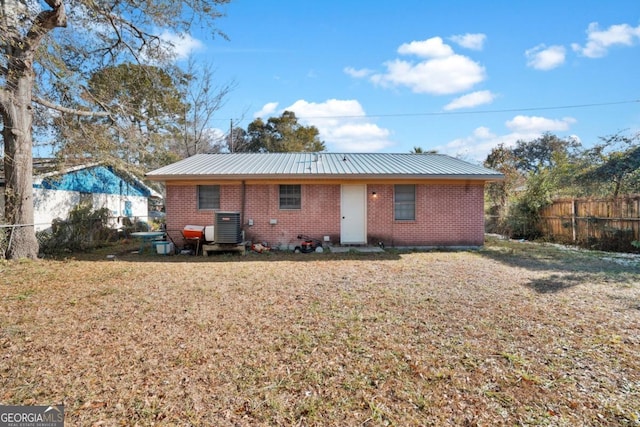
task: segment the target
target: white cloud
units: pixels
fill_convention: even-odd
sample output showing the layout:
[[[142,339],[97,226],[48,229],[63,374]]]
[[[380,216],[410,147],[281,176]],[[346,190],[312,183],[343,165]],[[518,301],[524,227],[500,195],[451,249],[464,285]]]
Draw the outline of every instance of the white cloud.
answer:
[[[486,39],[486,35],[481,33],[472,34],[468,33],[463,35],[455,35],[449,38],[455,43],[456,43],[462,47],[473,50],[482,50]]]
[[[470,93],[455,99],[444,107],[444,110],[448,111],[463,108],[469,108],[485,104],[489,104],[495,99],[495,95],[491,92],[487,90],[482,91],[478,91]]]
[[[417,62],[396,59],[385,63],[386,72],[373,74],[370,79],[373,83],[386,87],[407,87],[416,93],[424,93],[440,95],[457,93],[468,90],[486,78],[485,69],[480,65],[468,57],[454,53],[450,46],[443,43],[441,38],[435,37],[422,41],[416,41],[401,45],[397,52],[404,54],[413,54],[427,59]]]
[[[456,55],[433,59],[415,64],[407,61],[397,60],[385,63],[388,71],[384,74],[376,74],[371,77],[372,82],[386,87],[391,86],[406,86],[416,93],[425,93],[437,95],[453,94],[467,90],[485,79],[485,69],[465,56]]]
[[[350,118],[356,117],[357,118],[365,116],[365,112],[359,102],[355,100],[343,100],[331,99],[321,103],[315,103],[302,100],[297,101],[285,110],[294,111],[297,115],[322,119],[334,123],[345,117]]]
[[[577,121],[574,118],[568,117],[560,119],[549,119],[544,117],[534,116],[527,116],[519,115],[505,123],[506,127],[516,132],[536,132],[540,133],[558,131],[567,131],[571,125]]]
[[[564,46],[556,45],[547,47],[546,45],[541,44],[533,48],[529,49],[524,53],[527,58],[527,66],[540,70],[550,70],[564,64],[566,56],[566,50]]]
[[[598,23],[594,22],[589,25],[587,31],[587,41],[584,47],[576,43],[572,44],[573,50],[586,57],[593,58],[598,58],[606,55],[609,48],[616,45],[633,46],[640,38],[640,25],[636,27],[632,27],[627,24],[612,25],[607,30],[600,30]]]
[[[436,58],[447,57],[454,54],[453,49],[448,45],[444,44],[442,38],[438,37],[434,37],[423,41],[413,41],[409,43],[402,44],[397,51],[399,54],[408,55],[416,55],[420,57],[431,58]]]
[[[491,133],[490,129],[487,127],[482,126],[477,128],[476,128],[473,133],[474,137],[484,139],[494,138],[495,134]]]
[[[202,49],[203,45],[201,41],[192,37],[191,35],[183,33],[184,34],[178,34],[167,31],[165,31],[158,36],[165,42],[168,43],[172,46],[171,50],[176,59],[185,59],[193,52]]]
[[[502,144],[508,147],[514,147],[518,140],[529,141],[539,138],[546,132],[553,132],[568,131],[571,125],[576,121],[572,118],[553,119],[541,117],[519,115],[504,123],[508,131],[500,135],[485,126],[476,128],[469,136],[455,139],[444,145],[434,147],[438,152],[464,158],[470,161],[483,162],[492,149]]]
[[[382,150],[394,144],[390,139],[391,131],[380,127],[367,117],[365,111],[357,100],[346,100],[330,99],[321,103],[316,103],[299,100],[280,111],[293,111],[299,119],[300,123],[317,127],[321,138],[330,152],[374,152]],[[271,103],[269,108],[276,107],[278,103]],[[263,107],[262,111],[267,110]]]
[[[500,136],[493,133],[489,128],[483,127],[478,127],[470,136],[455,139],[444,145],[434,147],[434,149],[440,153],[447,154],[456,157],[467,159],[468,161],[480,163],[485,160],[491,149],[500,143],[504,143],[505,139],[509,139],[509,136]],[[516,138],[512,140],[515,144]]]
[[[344,72],[352,77],[357,78],[363,78],[368,76],[372,74],[372,71],[368,69],[364,68],[365,69],[356,69],[352,67],[345,67],[343,70]]]
[[[261,110],[258,111],[253,114],[254,119],[255,118],[264,118],[268,116],[272,116],[275,111],[276,111],[278,104],[277,102],[272,102],[264,105]]]

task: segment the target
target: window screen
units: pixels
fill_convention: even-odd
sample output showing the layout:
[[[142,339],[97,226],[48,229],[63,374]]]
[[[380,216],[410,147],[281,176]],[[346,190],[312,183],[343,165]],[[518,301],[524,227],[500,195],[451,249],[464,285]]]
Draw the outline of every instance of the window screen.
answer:
[[[280,209],[301,209],[301,185],[279,185],[279,203]]]
[[[395,220],[415,220],[415,185],[394,185],[394,216]]]
[[[198,209],[205,210],[220,209],[220,185],[198,185]]]

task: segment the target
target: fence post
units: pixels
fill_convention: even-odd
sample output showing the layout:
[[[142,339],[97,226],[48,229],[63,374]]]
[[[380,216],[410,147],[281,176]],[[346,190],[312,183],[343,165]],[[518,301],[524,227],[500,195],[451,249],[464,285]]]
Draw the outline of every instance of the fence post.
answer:
[[[575,198],[572,198],[571,210],[572,232],[572,240],[575,244],[577,237],[577,226],[576,211],[577,211],[576,207],[576,203],[577,203]]]

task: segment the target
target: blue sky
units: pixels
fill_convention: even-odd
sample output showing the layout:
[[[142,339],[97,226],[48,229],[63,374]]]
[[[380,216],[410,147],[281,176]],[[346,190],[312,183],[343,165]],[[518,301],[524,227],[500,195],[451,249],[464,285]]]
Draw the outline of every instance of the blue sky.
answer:
[[[496,144],[512,145],[518,140],[532,140],[549,131],[561,137],[576,137],[587,147],[608,135],[640,131],[640,0],[524,1],[366,1],[234,0],[224,8],[226,15],[217,25],[230,39],[210,39],[195,33],[178,43],[179,53],[191,52],[199,63],[212,66],[219,83],[234,81],[236,86],[211,125],[227,132],[231,118],[243,128],[256,117],[278,116],[285,110],[293,110],[304,124],[317,126],[329,152],[409,152],[415,147],[456,156],[472,161],[482,161]]]

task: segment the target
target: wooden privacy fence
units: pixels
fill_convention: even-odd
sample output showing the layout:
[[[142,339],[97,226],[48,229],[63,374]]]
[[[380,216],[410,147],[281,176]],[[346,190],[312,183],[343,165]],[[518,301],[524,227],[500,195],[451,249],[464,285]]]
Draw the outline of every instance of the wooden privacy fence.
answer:
[[[632,246],[631,241],[640,241],[640,194],[604,199],[583,198],[569,199],[558,199],[540,211],[540,230],[544,236],[552,240],[580,245],[599,249],[629,251],[637,249]]]

